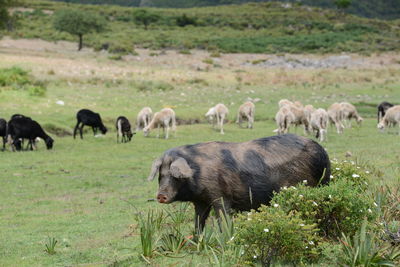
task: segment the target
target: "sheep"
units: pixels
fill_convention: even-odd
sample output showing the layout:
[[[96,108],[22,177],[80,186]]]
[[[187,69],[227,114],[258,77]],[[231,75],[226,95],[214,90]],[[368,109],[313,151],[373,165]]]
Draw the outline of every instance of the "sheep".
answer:
[[[379,123],[378,122],[377,128],[381,130],[382,131],[386,128],[393,126],[395,126],[397,123],[399,126],[399,130],[398,134],[400,135],[400,105],[395,105],[387,110],[385,115]]]
[[[253,128],[255,112],[255,106],[253,102],[249,101],[247,101],[239,107],[236,124],[237,122],[241,128],[242,127],[241,124],[243,119],[247,119],[248,120],[248,124],[247,128],[253,129],[251,128]]]
[[[333,103],[328,109],[327,113],[328,111],[329,120],[331,125],[334,124],[336,128],[338,134],[344,133],[343,132],[344,127],[343,122],[343,112],[340,104],[338,103]]]
[[[377,108],[378,108],[378,124],[385,115],[386,111],[390,108],[394,106],[394,105],[388,102],[384,101],[385,102],[380,103]]]
[[[329,121],[329,116],[326,110],[321,108],[320,108],[316,110],[311,114],[310,123],[312,130],[316,132],[316,138],[319,138],[319,141],[322,142],[326,140],[327,129],[328,119]]]
[[[169,136],[170,124],[171,124],[172,131],[173,131],[175,135],[176,129],[176,123],[175,112],[170,108],[165,108],[160,111],[155,113],[150,123],[143,129],[144,135],[145,136],[147,137],[149,135],[150,131],[156,127],[158,128],[158,131],[157,138],[159,138],[160,132],[160,126],[161,128],[162,126],[164,134],[166,140]]]
[[[142,129],[141,127],[143,126],[143,128],[147,127],[150,122],[152,118],[153,113],[151,108],[149,107],[145,107],[138,113],[136,123],[136,131],[138,131]]]
[[[288,133],[290,125],[295,121],[295,116],[287,106],[283,106],[285,107],[280,108],[275,117],[275,120],[279,128],[273,131],[278,133],[278,135],[279,135]]]
[[[291,101],[286,99],[281,99],[278,103],[279,108],[281,108],[286,105],[291,105],[295,104]]]
[[[362,123],[363,119],[358,113],[354,105],[351,104],[347,102],[341,102],[340,104],[342,111],[344,120],[349,120],[349,124],[348,127],[351,127],[351,119],[355,119],[359,125]]]
[[[34,141],[38,137],[44,140],[46,145],[47,149],[52,149],[54,141],[51,137],[46,134],[42,128],[39,123],[29,118],[22,117],[11,119],[8,123],[7,130],[7,134],[12,141],[12,148],[14,151],[16,147],[17,150],[21,150],[21,143],[20,138],[25,138],[29,139],[31,146],[30,150],[36,149]]]
[[[117,135],[117,143],[119,143],[119,139],[120,135],[122,137],[121,140],[122,143],[130,142],[132,137],[134,133],[131,132],[131,125],[129,121],[126,117],[122,116],[119,116],[117,119],[116,123]]]
[[[209,109],[205,116],[209,118],[210,121],[212,121],[214,127],[214,117],[216,118],[217,124],[220,128],[220,133],[223,134],[224,134],[223,127],[224,120],[227,115],[228,115],[229,111],[227,107],[224,104],[220,103],[215,106]]]
[[[79,110],[76,116],[77,120],[77,123],[74,129],[73,137],[75,140],[77,130],[79,129],[81,139],[83,139],[83,129],[84,125],[92,126],[93,134],[96,135],[98,129],[100,129],[102,134],[106,134],[107,130],[107,129],[103,124],[101,118],[99,114],[87,109],[82,109],[80,110]],[[79,127],[80,123],[82,125]]]
[[[4,151],[5,150],[5,146],[7,139],[7,123],[5,119],[1,118],[0,119],[0,137],[2,137],[3,141],[3,146],[2,150]]]
[[[292,103],[294,104],[294,105],[299,108],[304,108],[303,104],[299,101],[296,101]]]
[[[304,108],[304,112],[306,117],[309,122],[310,122],[311,118],[311,114],[315,111],[315,108],[311,105],[306,105]]]

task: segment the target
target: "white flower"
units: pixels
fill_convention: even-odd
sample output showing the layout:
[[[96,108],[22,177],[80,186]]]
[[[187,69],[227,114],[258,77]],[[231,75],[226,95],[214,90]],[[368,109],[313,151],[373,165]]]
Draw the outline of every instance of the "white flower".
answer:
[[[282,187],[282,190],[287,190],[287,186],[283,186],[285,187]]]
[[[378,206],[378,205],[375,201],[374,204],[377,208]]]
[[[367,174],[371,173],[367,170],[364,172]]]
[[[304,247],[307,249],[308,249],[308,246]]]
[[[355,168],[360,169],[360,167],[358,166]]]
[[[370,209],[367,210],[369,211],[367,212],[372,213],[372,210]]]
[[[304,227],[306,225],[304,224],[298,224],[302,227]]]
[[[307,180],[303,180],[303,183],[306,184],[307,184],[308,181]]]
[[[331,195],[328,196],[330,200],[332,197]]]
[[[275,208],[279,207],[279,204],[275,204],[273,205]]]
[[[353,174],[352,177],[355,178],[359,178],[361,176],[357,174]]]
[[[363,210],[360,210],[360,212],[363,212]]]
[[[265,232],[269,232],[269,229],[265,228],[264,231]]]
[[[314,242],[313,241],[309,241],[310,246],[311,245],[314,245]]]
[[[257,257],[258,256],[254,255],[253,258],[256,259]]]
[[[296,187],[292,186],[289,188],[296,190]]]
[[[350,164],[355,165],[355,162],[353,161],[350,162],[352,163]]]
[[[334,169],[339,170],[341,169],[337,167]]]
[[[330,175],[330,178],[333,179],[334,178],[333,175]]]
[[[302,198],[303,198],[303,195],[300,194],[299,197]]]
[[[313,200],[313,205],[316,206],[318,206],[318,204],[314,201]]]

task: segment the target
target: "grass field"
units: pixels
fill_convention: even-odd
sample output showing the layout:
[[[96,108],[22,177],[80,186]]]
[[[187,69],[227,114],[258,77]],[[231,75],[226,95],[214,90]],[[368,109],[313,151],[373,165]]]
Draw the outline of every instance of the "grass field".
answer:
[[[18,66],[31,71],[33,77],[48,82],[46,96],[34,97],[22,90],[0,89],[1,117],[9,118],[14,112],[29,115],[41,123],[55,139],[54,150],[46,151],[43,142],[39,143],[39,151],[14,153],[8,151],[0,153],[0,266],[104,266],[133,255],[132,264],[139,267],[146,264],[140,258],[140,240],[134,215],[137,211],[145,211],[160,206],[155,202],[149,202],[155,195],[158,183],[146,181],[152,161],[168,148],[186,144],[215,140],[238,142],[272,135],[276,126],[273,120],[279,99],[287,98],[325,108],[335,101],[349,101],[357,106],[365,120],[362,126],[345,130],[344,135],[337,135],[333,128],[329,128],[328,141],[323,144],[331,158],[345,159],[346,151],[353,153],[351,159],[374,171],[373,185],[386,184],[395,189],[400,183],[400,138],[393,130],[389,133],[380,133],[376,128],[375,105],[384,100],[400,104],[400,70],[397,55],[387,54],[365,58],[353,55],[354,60],[365,60],[362,66],[345,69],[300,69],[266,68],[244,63],[267,57],[263,55],[222,55],[216,66],[202,62],[209,57],[207,52],[196,52],[191,55],[182,55],[168,50],[166,55],[149,56],[149,51],[141,50],[139,57],[117,61],[110,60],[104,54],[85,51],[81,54],[67,49],[41,51],[34,49],[1,47],[0,52],[0,68]],[[129,144],[117,144],[113,121],[120,115],[125,115],[133,122],[137,112],[146,104],[157,110],[165,106],[172,106],[181,120],[199,119],[203,123],[192,125],[180,125],[175,136],[169,140],[155,139],[155,132],[147,139],[139,132]],[[96,139],[89,130],[82,140],[74,140],[69,134],[75,125],[75,113],[81,108],[89,108],[101,114],[110,133]],[[226,126],[224,136],[213,130],[204,120],[205,111],[217,102],[224,102],[230,109],[229,122]],[[248,97],[262,99],[256,105],[256,121],[254,130],[240,129],[234,122],[236,109]],[[175,257],[154,257],[152,266],[208,266],[208,261],[200,254],[184,252]],[[48,236],[58,239],[55,255],[48,255],[44,251]],[[191,230],[193,211],[187,213],[187,227]],[[160,84],[168,84],[167,89],[157,90]],[[64,100],[65,106],[56,105],[56,100]],[[302,129],[297,129],[298,134],[303,134]],[[62,134],[56,137],[55,130]]]

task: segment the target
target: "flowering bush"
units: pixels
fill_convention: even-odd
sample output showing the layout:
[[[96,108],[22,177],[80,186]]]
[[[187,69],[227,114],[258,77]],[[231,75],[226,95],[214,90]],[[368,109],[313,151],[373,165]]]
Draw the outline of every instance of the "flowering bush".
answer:
[[[283,190],[278,194],[276,194],[271,202],[271,206],[278,205],[287,213],[294,213],[298,215],[309,224],[317,223],[320,235],[334,239],[340,238],[342,232],[347,235],[352,235],[359,229],[364,217],[370,221],[377,216],[376,208],[372,199],[366,195],[365,191],[367,183],[366,172],[350,163],[333,163],[332,170],[331,185],[312,188],[301,185],[297,187],[291,187]]]
[[[292,212],[288,213],[284,212],[282,208],[270,206],[261,206],[258,213],[254,211],[240,214],[236,222],[236,231],[235,242],[240,245],[243,245],[245,249],[244,257],[249,261],[254,262],[261,262],[263,266],[268,266],[271,262],[276,260],[293,263],[301,261],[312,261],[318,254],[316,246],[319,240],[315,224],[309,224],[298,215]]]

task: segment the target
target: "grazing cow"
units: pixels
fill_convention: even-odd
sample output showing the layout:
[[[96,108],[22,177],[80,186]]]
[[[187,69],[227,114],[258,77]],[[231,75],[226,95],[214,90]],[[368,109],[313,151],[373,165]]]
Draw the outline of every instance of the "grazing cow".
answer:
[[[394,105],[388,102],[384,101],[383,102],[379,104],[377,108],[378,108],[378,124],[384,116],[385,116],[386,112],[389,108],[393,107]]]
[[[394,125],[399,125],[399,136],[400,134],[400,105],[397,105],[387,109],[385,116],[382,119],[377,125],[378,129],[382,130],[382,131],[386,128],[396,126]]]
[[[295,185],[306,180],[308,186],[315,186],[328,183],[330,178],[330,162],[326,151],[316,142],[307,138],[289,134],[268,137],[241,143],[217,142],[210,142],[181,146],[167,150],[164,154],[153,162],[148,180],[153,180],[158,173],[159,188],[157,194],[158,203],[170,203],[176,201],[188,201],[193,203],[195,208],[195,227],[198,232],[202,230],[211,208],[215,210],[217,215],[224,210],[228,212],[232,210],[242,211],[259,208],[261,204],[268,204],[272,197],[274,192],[279,192],[282,187]]]
[[[149,107],[145,107],[138,113],[137,117],[136,126],[136,131],[140,131],[139,130],[148,126],[152,119],[152,115],[153,113],[151,108]]]
[[[119,116],[117,119],[116,123],[117,135],[117,143],[119,143],[119,138],[121,135],[121,142],[124,143],[131,141],[131,139],[133,135],[131,131],[131,125],[129,121],[126,117],[122,116]]]
[[[172,129],[175,135],[176,129],[176,121],[175,112],[170,108],[165,108],[160,111],[155,113],[152,120],[151,121],[143,130],[144,134],[146,137],[149,135],[150,131],[156,127],[158,128],[158,131],[157,138],[159,138],[160,132],[160,126],[161,128],[162,126],[164,134],[166,140],[169,136],[170,124]]]
[[[242,126],[242,120],[245,119],[248,121],[248,126],[246,127],[251,129],[253,128],[255,112],[255,106],[253,102],[249,101],[247,101],[239,107],[236,124],[237,123],[241,128]]]
[[[3,146],[2,150],[4,151],[5,150],[5,146],[7,139],[7,123],[5,119],[1,118],[0,119],[0,137],[2,137],[3,142]]]
[[[47,149],[52,149],[54,141],[51,137],[47,135],[40,125],[40,124],[33,120],[29,118],[23,117],[19,117],[12,119],[8,122],[7,131],[7,135],[11,137],[12,143],[12,148],[18,150],[22,150],[20,138],[25,138],[29,140],[31,150],[36,149],[35,144],[35,138],[39,138],[43,139],[46,145]]]
[[[77,123],[74,129],[74,131],[73,136],[75,140],[77,130],[79,129],[81,139],[83,139],[83,129],[84,125],[91,126],[93,131],[93,134],[96,135],[98,128],[103,133],[101,134],[106,134],[107,130],[107,129],[103,124],[101,118],[99,114],[87,109],[82,109],[76,114],[77,119]]]

